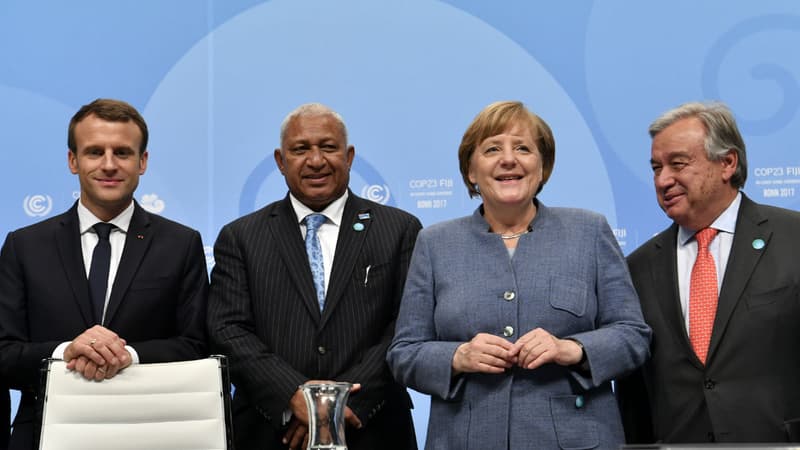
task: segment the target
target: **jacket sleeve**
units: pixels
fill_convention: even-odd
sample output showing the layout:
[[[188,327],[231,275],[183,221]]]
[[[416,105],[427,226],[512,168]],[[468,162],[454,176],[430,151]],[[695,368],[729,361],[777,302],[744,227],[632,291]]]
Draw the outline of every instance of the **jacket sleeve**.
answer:
[[[434,291],[435,285],[435,278],[433,258],[425,233],[421,233],[413,254],[397,322],[395,335],[387,355],[387,360],[396,379],[402,384],[418,391],[445,399],[451,399],[458,395],[461,385],[459,377],[452,378],[452,358],[457,348],[462,342],[439,341],[436,332],[434,316],[436,300]]]

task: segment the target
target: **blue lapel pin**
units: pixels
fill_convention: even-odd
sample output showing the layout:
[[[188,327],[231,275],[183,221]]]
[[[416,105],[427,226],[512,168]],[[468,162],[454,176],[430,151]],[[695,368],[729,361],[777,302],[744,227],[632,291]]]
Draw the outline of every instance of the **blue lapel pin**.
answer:
[[[363,213],[359,213],[358,215],[358,219],[361,220],[369,220],[370,218],[370,214],[369,212],[365,212]]]
[[[765,242],[762,238],[757,238],[752,241],[752,247],[757,250],[762,250],[765,246]]]
[[[363,231],[365,227],[362,223],[358,222],[353,225],[353,229],[358,232]]]

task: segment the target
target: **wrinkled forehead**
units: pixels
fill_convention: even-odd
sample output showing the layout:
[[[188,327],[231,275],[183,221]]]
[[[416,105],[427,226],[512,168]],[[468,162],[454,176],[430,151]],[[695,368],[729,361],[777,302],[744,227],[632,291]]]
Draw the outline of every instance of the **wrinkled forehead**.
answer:
[[[281,144],[301,138],[306,139],[312,136],[319,136],[324,135],[329,138],[335,139],[346,145],[347,137],[346,129],[343,123],[335,114],[326,112],[310,112],[295,115],[288,117],[282,127],[281,134]]]

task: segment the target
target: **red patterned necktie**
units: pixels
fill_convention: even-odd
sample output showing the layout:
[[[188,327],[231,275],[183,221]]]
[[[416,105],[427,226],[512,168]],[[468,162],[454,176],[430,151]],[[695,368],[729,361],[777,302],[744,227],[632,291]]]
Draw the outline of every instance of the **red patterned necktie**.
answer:
[[[716,229],[706,228],[696,233],[695,238],[698,244],[698,254],[691,273],[689,304],[689,335],[692,346],[700,361],[705,364],[718,302],[716,265],[708,248],[710,243],[718,232]]]

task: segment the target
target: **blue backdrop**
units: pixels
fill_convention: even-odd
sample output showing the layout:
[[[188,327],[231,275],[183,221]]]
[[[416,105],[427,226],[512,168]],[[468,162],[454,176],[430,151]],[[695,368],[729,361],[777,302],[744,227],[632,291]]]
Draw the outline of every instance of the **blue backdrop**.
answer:
[[[350,187],[358,194],[411,211],[426,224],[471,213],[478,201],[469,199],[458,174],[456,150],[465,126],[484,105],[500,99],[522,99],[552,126],[557,142],[556,170],[540,197],[546,204],[584,207],[606,214],[626,254],[669,223],[656,204],[649,165],[648,123],[664,110],[694,99],[722,99],[734,109],[749,148],[750,177],[745,191],[757,201],[799,209],[800,158],[791,134],[799,129],[800,5],[793,0],[752,2],[707,1],[633,2],[618,0],[555,2],[465,0],[461,1],[237,0],[141,0],[136,2],[4,0],[0,5],[0,140],[4,176],[0,180],[0,232],[4,233],[66,210],[77,197],[77,182],[66,167],[66,129],[69,118],[80,106],[98,97],[123,98],[141,109],[151,128],[150,163],[136,197],[148,209],[197,228],[203,234],[209,267],[214,264],[211,249],[220,226],[285,194],[285,185],[272,160],[282,116],[301,103],[320,100],[343,114],[357,153]],[[424,439],[428,400],[418,394],[416,416],[420,441]]]

